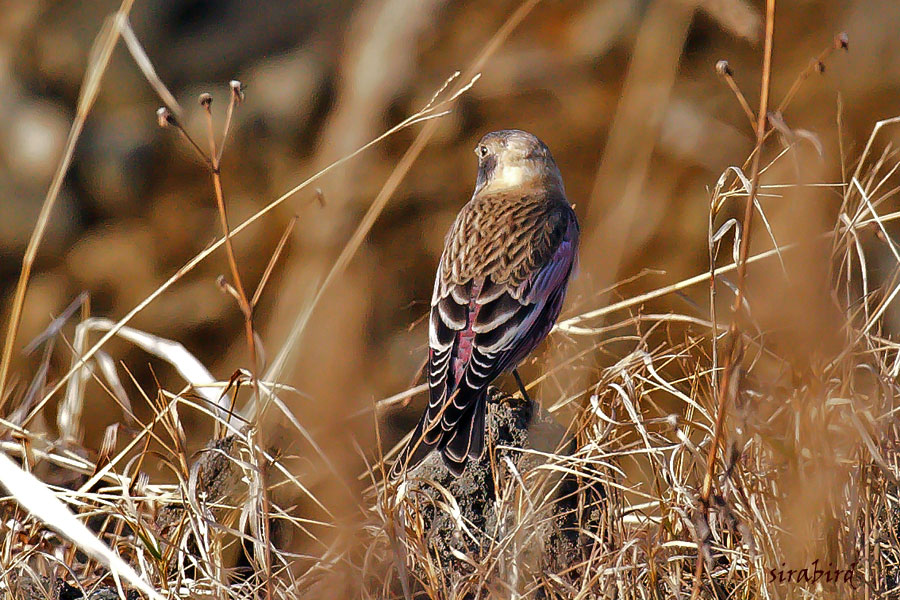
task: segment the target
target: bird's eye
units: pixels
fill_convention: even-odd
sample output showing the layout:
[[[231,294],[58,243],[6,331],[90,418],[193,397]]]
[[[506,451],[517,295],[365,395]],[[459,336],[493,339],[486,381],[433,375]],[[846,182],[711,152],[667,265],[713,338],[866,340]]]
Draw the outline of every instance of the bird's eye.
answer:
[[[478,153],[481,158],[483,158],[487,156],[488,152],[488,148],[484,145],[480,145],[478,148]]]

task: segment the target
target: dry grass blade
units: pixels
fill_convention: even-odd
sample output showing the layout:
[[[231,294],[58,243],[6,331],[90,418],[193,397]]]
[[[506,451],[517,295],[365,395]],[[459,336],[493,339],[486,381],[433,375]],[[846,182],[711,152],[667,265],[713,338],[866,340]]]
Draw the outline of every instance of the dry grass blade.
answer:
[[[709,281],[709,272],[704,272],[673,284],[608,305],[561,321],[556,324],[555,329],[563,332],[567,332],[579,323],[589,320],[596,319],[617,312],[642,305],[651,300],[689,288]],[[747,265],[769,258],[778,256],[779,253],[799,247],[799,243],[792,243],[757,254],[746,259]],[[738,266],[737,262],[716,269],[718,275],[736,271]]]
[[[271,380],[278,380],[284,377],[286,367],[315,309],[335,278],[342,273],[353,257],[395,190],[435,131],[436,125],[430,118],[413,143],[398,163],[379,193],[373,201],[360,223],[343,249],[313,298],[297,317],[280,351],[266,373],[265,378]],[[435,105],[431,101],[421,113],[451,105],[458,97],[470,89],[480,76],[476,73],[469,81],[454,91],[449,98]]]
[[[256,306],[268,280],[299,218],[295,215],[290,221],[278,243],[266,267],[250,302],[251,308]]]
[[[32,475],[24,471],[4,454],[0,453],[0,481],[10,492],[33,516],[38,518],[70,539],[81,550],[107,566],[116,577],[121,577],[154,600],[162,600],[163,596],[158,593],[126,563],[69,511],[46,486]]]
[[[146,52],[134,33],[127,15],[120,13],[117,17],[117,26],[125,43],[135,62],[148,82],[167,107],[172,111],[179,120],[183,118],[183,111],[180,105],[159,77]]]
[[[721,379],[717,386],[718,400],[714,435],[708,453],[707,465],[700,496],[703,512],[708,511],[718,450],[723,433],[726,409],[737,397],[737,391],[740,384],[740,362],[743,357],[743,343],[738,334],[738,319],[743,305],[745,276],[751,236],[754,210],[757,200],[759,185],[761,154],[766,132],[774,34],[775,0],[766,0],[765,39],[760,98],[756,128],[756,145],[752,161],[749,189],[742,223],[743,234],[740,247],[740,259],[737,263],[737,291],[732,309],[733,313],[728,342],[731,346],[726,356]],[[692,600],[699,597],[701,587],[704,564],[702,553],[698,553],[694,574]],[[715,282],[715,271],[710,276]]]
[[[164,360],[173,366],[184,379],[212,406],[218,406],[222,418],[229,414],[230,407],[212,388],[217,381],[202,363],[188,351],[182,344],[129,327],[122,327],[116,329],[116,335],[129,341],[147,352]],[[77,327],[74,344],[73,369],[79,369],[79,373],[69,380],[64,401],[59,412],[60,428],[65,431],[75,426],[81,420],[82,411],[80,407],[83,396],[82,382],[87,379],[88,359],[83,352],[87,346],[88,335],[94,331],[112,331],[117,323],[109,319],[96,317],[83,322]]]
[[[354,151],[329,165],[269,203],[239,225],[230,230],[230,237],[238,235],[293,196],[309,186],[317,180],[387,138],[402,130],[419,123],[443,116],[445,112],[432,112],[425,114],[419,113],[403,121]],[[225,244],[225,237],[221,237],[195,256],[179,269],[154,291],[116,322],[113,327],[82,355],[82,360],[87,361],[124,326],[183,277]],[[28,415],[26,422],[34,418],[57,392],[64,387],[79,367],[73,367],[50,389],[46,392],[42,399]],[[249,407],[246,412],[252,415],[253,408]]]
[[[65,176],[69,169],[77,142],[80,137],[88,114],[98,94],[101,82],[120,34],[120,27],[130,10],[134,0],[123,0],[118,13],[106,20],[94,43],[78,102],[75,118],[71,126],[64,148],[61,160],[55,172],[24,255],[21,272],[15,290],[0,363],[0,411],[5,404],[8,397],[6,393],[6,383],[14,349],[29,279],[39,246],[45,234],[53,208],[61,190]]]
[[[301,337],[315,308],[330,284],[345,268],[358,249],[370,229],[397,187],[436,130],[436,123],[428,122],[401,159],[370,206],[362,221],[343,249],[310,303],[297,317],[288,336],[273,363],[267,371],[265,379],[276,380],[283,378],[285,368]],[[455,88],[443,102],[435,103],[438,96],[459,74],[454,74],[433,96],[421,113],[426,114],[439,108],[443,110],[473,86],[480,76],[480,70],[540,0],[527,0],[516,9],[492,37],[462,76],[462,83]]]

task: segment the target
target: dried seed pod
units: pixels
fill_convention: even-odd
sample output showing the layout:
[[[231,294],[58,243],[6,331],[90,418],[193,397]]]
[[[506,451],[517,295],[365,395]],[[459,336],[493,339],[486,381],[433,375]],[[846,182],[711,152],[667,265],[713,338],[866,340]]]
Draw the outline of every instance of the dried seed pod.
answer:
[[[836,36],[835,41],[835,48],[840,49],[849,50],[849,37],[846,32],[842,32]]]
[[[719,60],[716,64],[715,68],[718,75],[723,76],[733,76],[733,73],[727,60]]]
[[[240,81],[236,80],[231,80],[229,83],[233,96],[234,104],[240,104],[244,99],[244,89],[243,85]]]
[[[158,124],[161,128],[165,128],[171,125],[175,125],[176,123],[175,119],[171,112],[168,108],[164,107],[160,107],[156,112]]]

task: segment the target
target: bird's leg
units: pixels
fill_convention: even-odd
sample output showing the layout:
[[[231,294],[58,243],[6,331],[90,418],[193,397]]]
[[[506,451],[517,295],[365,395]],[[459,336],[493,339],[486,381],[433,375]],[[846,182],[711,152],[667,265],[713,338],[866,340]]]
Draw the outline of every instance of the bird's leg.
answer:
[[[531,399],[527,393],[525,386],[519,374],[517,369],[513,369],[512,373],[513,373],[515,379],[519,387],[521,393],[526,402],[531,403]]]

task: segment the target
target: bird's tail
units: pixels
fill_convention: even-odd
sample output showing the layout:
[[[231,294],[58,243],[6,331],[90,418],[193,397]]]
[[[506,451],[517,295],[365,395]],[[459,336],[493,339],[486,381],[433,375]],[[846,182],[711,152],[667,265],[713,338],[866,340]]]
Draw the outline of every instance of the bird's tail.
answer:
[[[430,441],[428,435],[423,435],[427,421],[427,410],[426,414],[422,416],[408,443],[399,454],[392,467],[390,477],[393,479],[399,478],[403,472],[416,466],[423,460],[440,441],[440,437],[436,437]],[[440,430],[439,424],[436,429]]]
[[[485,390],[474,391],[475,396],[469,399],[468,405],[453,429],[444,433],[440,446],[444,463],[453,474],[457,476],[461,474],[465,467],[469,458],[476,459],[480,458],[484,448],[486,395]]]
[[[419,422],[409,442],[399,455],[391,470],[391,478],[398,478],[404,471],[414,468],[435,448],[439,450],[446,466],[456,477],[462,473],[469,458],[479,459],[483,451],[485,431],[486,390],[459,390],[459,396],[467,392],[468,398],[456,398],[456,403],[465,407],[454,424],[447,424],[445,414],[435,423],[429,423],[427,412]]]

